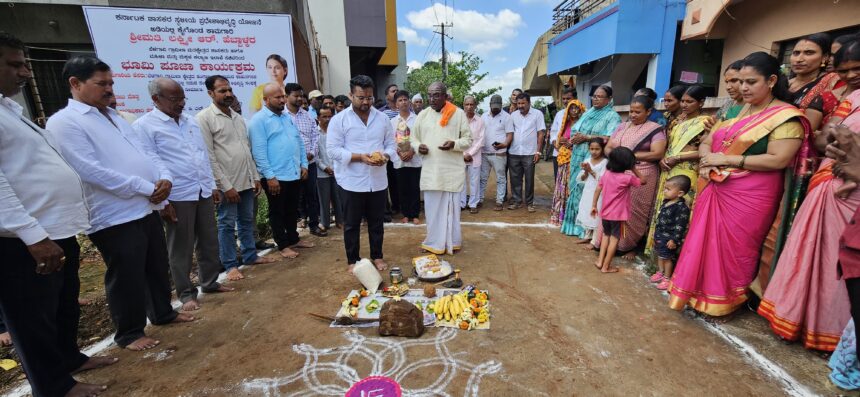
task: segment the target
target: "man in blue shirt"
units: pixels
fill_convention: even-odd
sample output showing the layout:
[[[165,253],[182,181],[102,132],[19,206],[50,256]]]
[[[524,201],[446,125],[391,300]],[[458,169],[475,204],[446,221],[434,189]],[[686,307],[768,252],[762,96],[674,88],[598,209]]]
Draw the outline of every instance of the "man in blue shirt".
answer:
[[[307,178],[308,162],[304,143],[297,129],[288,116],[283,112],[286,101],[284,88],[276,84],[269,84],[263,88],[263,99],[265,106],[250,120],[249,129],[252,151],[269,204],[269,219],[275,241],[282,256],[288,258],[295,258],[300,254],[292,248],[312,248],[315,244],[305,241],[300,241],[297,229],[298,206],[301,181]]]

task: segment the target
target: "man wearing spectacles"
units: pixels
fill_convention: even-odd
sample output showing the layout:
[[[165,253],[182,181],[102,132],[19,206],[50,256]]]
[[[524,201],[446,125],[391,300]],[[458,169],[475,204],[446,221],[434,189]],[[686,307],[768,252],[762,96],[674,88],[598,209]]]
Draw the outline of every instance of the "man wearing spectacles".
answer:
[[[199,310],[198,289],[191,281],[192,259],[196,247],[199,281],[202,291],[206,293],[228,292],[234,290],[217,282],[221,267],[215,213],[215,205],[220,203],[220,196],[215,183],[207,148],[196,120],[183,113],[186,100],[183,88],[174,80],[167,78],[156,78],[149,83],[149,91],[155,107],[136,121],[133,126],[140,136],[145,149],[157,154],[174,177],[173,186],[166,205],[160,214],[165,223],[170,268],[176,291],[184,311]]]
[[[383,259],[383,244],[385,208],[388,196],[388,180],[385,166],[396,153],[395,134],[388,117],[383,113],[373,107],[374,82],[369,76],[359,75],[350,80],[350,90],[352,105],[335,115],[329,123],[326,143],[337,184],[342,190],[345,220],[344,233],[344,244],[350,273],[360,258],[360,234],[361,222],[363,218],[367,220],[370,248],[370,257],[377,269],[384,270],[387,266]]]

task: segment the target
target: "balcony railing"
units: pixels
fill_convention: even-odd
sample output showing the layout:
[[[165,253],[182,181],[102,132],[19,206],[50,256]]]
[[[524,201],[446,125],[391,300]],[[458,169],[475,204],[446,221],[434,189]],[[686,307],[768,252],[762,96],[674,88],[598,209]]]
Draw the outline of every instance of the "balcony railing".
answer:
[[[553,25],[551,29],[552,33],[558,34],[577,24],[582,20],[592,15],[611,4],[615,3],[617,0],[563,0],[560,4],[553,9]]]

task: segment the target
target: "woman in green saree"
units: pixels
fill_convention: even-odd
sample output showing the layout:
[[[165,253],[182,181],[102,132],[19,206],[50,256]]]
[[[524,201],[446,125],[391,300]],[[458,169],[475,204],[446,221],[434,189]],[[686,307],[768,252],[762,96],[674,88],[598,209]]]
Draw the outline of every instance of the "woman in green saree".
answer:
[[[600,86],[594,92],[592,99],[592,107],[585,112],[574,125],[571,132],[573,147],[570,162],[570,172],[571,178],[575,178],[579,173],[581,164],[588,153],[588,140],[595,137],[604,137],[608,138],[621,122],[621,118],[615,110],[612,101],[612,88],[607,86]],[[584,238],[586,229],[576,224],[577,217],[583,184],[576,183],[576,180],[569,183],[570,194],[567,200],[561,232],[566,235]]]

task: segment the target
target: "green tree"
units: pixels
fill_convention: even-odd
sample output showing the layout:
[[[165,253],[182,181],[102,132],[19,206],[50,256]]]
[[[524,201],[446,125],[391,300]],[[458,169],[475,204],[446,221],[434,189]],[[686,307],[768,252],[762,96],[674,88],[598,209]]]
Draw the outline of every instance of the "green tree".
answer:
[[[485,98],[499,91],[502,87],[495,87],[485,90],[473,91],[473,87],[485,78],[489,73],[477,73],[483,61],[481,58],[473,54],[462,51],[458,53],[462,58],[458,61],[448,63],[448,77],[445,82],[453,97],[453,102],[458,106],[462,106],[463,98],[467,95],[473,95],[478,103],[482,102]],[[419,93],[426,99],[428,86],[433,82],[442,80],[442,72],[441,63],[436,61],[428,61],[419,68],[413,69],[408,72],[405,88],[410,94]]]

